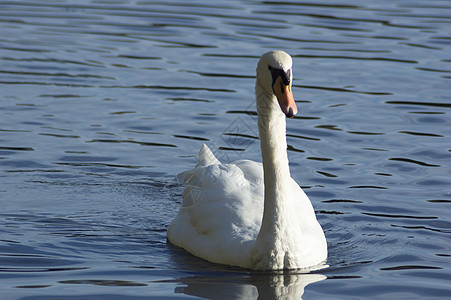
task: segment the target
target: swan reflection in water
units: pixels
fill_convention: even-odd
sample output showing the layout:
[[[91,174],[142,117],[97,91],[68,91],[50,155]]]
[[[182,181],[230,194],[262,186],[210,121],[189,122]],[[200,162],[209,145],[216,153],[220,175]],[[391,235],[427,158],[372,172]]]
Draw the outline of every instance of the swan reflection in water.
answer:
[[[282,274],[262,272],[263,273],[253,273],[247,276],[197,276],[181,278],[176,281],[185,285],[176,288],[174,293],[182,293],[187,295],[211,299],[301,299],[304,293],[304,290],[307,285],[324,280],[326,276],[319,274]]]

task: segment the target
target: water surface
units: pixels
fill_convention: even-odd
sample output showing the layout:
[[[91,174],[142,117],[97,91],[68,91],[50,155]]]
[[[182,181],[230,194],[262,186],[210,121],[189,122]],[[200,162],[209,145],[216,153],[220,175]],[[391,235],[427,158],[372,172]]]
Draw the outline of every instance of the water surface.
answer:
[[[271,299],[285,297],[295,299],[419,298],[448,297],[450,292],[451,117],[451,4],[447,1],[330,1],[318,2],[224,1],[4,1],[0,4],[0,262],[0,285],[4,299],[131,299],[158,298]],[[173,179],[177,173],[193,166],[199,146],[205,142],[224,163],[239,158],[260,160],[253,90],[256,63],[261,54],[274,48],[288,51],[294,58],[294,92],[300,113],[286,124],[291,174],[310,196],[329,243],[328,268],[308,274],[300,272],[255,272],[208,263],[166,243],[166,229],[180,206],[182,188]]]

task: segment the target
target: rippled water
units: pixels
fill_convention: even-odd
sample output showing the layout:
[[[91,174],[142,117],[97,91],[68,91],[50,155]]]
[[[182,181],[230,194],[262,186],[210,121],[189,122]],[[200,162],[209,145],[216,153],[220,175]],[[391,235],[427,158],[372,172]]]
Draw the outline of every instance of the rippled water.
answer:
[[[54,1],[1,1],[0,6],[0,283],[3,299],[124,299],[198,297],[219,299],[252,298],[272,299],[281,297],[313,299],[334,298],[426,298],[450,296],[451,172],[451,3],[447,1],[288,1]],[[287,125],[291,175],[301,184],[313,203],[328,240],[330,267],[312,274],[255,272],[212,264],[196,258],[166,243],[166,228],[178,210],[182,188],[173,181],[174,174],[191,167],[201,143],[207,143],[224,162],[242,157],[260,161],[255,107],[253,101],[254,70],[259,56],[270,49],[283,49],[294,57],[294,93],[301,113]]]

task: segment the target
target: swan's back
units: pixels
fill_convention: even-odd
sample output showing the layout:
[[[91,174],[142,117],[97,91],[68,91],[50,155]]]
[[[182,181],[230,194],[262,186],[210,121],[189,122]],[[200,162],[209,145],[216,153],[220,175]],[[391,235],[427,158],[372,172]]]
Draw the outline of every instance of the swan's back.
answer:
[[[245,267],[250,267],[249,262],[250,251],[260,230],[263,212],[263,169],[261,164],[247,160],[242,160],[227,164],[221,164],[211,152],[205,144],[199,152],[197,165],[194,169],[183,172],[177,176],[178,180],[186,186],[183,195],[183,204],[177,216],[168,228],[168,238],[171,243],[185,249],[192,254],[214,262]]]

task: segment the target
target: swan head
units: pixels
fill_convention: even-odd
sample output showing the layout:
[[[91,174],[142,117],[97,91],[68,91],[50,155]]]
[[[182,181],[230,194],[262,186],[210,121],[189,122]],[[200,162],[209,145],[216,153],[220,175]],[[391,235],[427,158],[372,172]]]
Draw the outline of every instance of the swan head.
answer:
[[[257,68],[257,80],[256,85],[263,89],[267,93],[276,96],[270,98],[276,98],[281,109],[287,117],[292,118],[297,113],[297,109],[292,92],[292,57],[284,51],[276,50],[263,54],[260,59]]]

